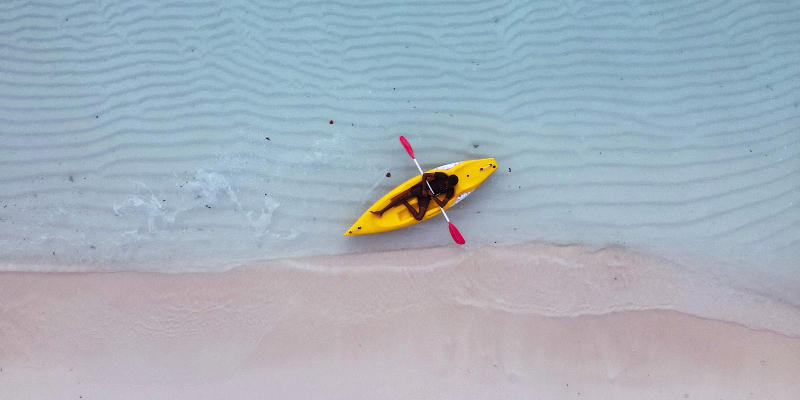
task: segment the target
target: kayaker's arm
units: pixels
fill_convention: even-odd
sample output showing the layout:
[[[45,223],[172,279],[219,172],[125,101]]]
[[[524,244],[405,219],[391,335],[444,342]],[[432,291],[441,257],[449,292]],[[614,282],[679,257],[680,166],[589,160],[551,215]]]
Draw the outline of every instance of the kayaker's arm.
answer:
[[[422,176],[422,193],[423,195],[432,197],[434,195],[433,194],[429,189],[427,181],[428,181],[428,178],[433,178],[435,177],[435,173],[423,173]]]
[[[452,197],[450,196],[445,196],[445,198],[441,201],[436,197],[434,195],[433,199],[440,207],[444,208],[444,207],[449,201]]]

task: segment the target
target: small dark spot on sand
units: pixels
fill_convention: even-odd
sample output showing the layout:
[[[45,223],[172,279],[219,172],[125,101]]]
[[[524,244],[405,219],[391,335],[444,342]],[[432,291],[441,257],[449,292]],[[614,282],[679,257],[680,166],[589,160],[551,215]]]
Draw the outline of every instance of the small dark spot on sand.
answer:
[[[212,208],[208,205],[205,206],[210,209]]]
[[[38,197],[38,194],[34,193],[33,195],[34,197]]]
[[[95,245],[91,245],[90,248],[92,249],[96,249],[96,246]]]
[[[69,181],[72,182],[74,182],[74,179],[72,175],[69,176]]]
[[[494,23],[498,23],[499,22],[499,18],[495,18],[494,21]]]
[[[478,148],[480,146],[478,144],[474,144],[473,146],[474,148]]]
[[[55,257],[56,254],[54,250],[52,253]]]
[[[387,172],[386,177],[389,178],[391,177],[391,173]]]
[[[511,172],[511,168],[510,167],[508,172]]]
[[[269,137],[266,137],[266,140],[271,141]]]
[[[96,115],[96,119],[100,118],[99,117],[99,115]]]

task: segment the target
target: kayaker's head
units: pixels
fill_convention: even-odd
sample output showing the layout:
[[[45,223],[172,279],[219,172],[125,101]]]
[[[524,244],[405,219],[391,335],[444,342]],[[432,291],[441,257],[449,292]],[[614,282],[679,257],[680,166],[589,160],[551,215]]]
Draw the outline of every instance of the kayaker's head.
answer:
[[[446,187],[448,188],[452,188],[456,186],[459,180],[457,176],[454,174],[450,175],[449,175],[446,182]]]

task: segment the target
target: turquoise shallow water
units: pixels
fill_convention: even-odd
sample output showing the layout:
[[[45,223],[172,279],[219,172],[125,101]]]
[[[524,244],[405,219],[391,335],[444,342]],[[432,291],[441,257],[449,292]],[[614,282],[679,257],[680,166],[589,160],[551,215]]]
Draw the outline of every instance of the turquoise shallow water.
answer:
[[[755,286],[798,281],[800,260],[799,112],[798,101],[800,6],[793,3],[699,2],[642,3],[606,2],[329,3],[305,2],[265,5],[246,2],[73,4],[9,2],[0,7],[4,16],[1,39],[0,103],[0,268],[6,270],[219,270],[264,259],[450,245],[445,223],[430,221],[401,231],[367,237],[345,238],[340,235],[375,199],[417,172],[396,139],[406,134],[424,168],[471,158],[495,157],[502,169],[449,214],[467,239],[467,248],[536,241],[601,248],[615,245],[699,267],[722,264],[724,273],[761,277]]]

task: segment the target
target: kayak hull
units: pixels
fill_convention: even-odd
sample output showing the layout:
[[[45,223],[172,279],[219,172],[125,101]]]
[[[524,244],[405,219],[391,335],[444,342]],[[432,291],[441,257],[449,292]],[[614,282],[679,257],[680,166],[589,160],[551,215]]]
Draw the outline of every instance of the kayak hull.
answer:
[[[421,222],[416,220],[403,204],[387,210],[380,218],[369,211],[379,211],[389,204],[396,198],[407,192],[411,187],[421,182],[421,176],[417,175],[398,186],[373,204],[344,234],[344,236],[378,233],[406,227]],[[426,171],[427,173],[444,172],[449,175],[456,174],[459,178],[459,182],[456,186],[454,198],[447,203],[444,208],[446,210],[461,201],[479,186],[498,168],[494,158],[481,159],[464,161],[445,165]],[[422,221],[427,220],[441,214],[441,210],[432,200]],[[416,197],[407,201],[413,208],[418,209]],[[441,201],[445,198],[443,194],[438,196]]]

